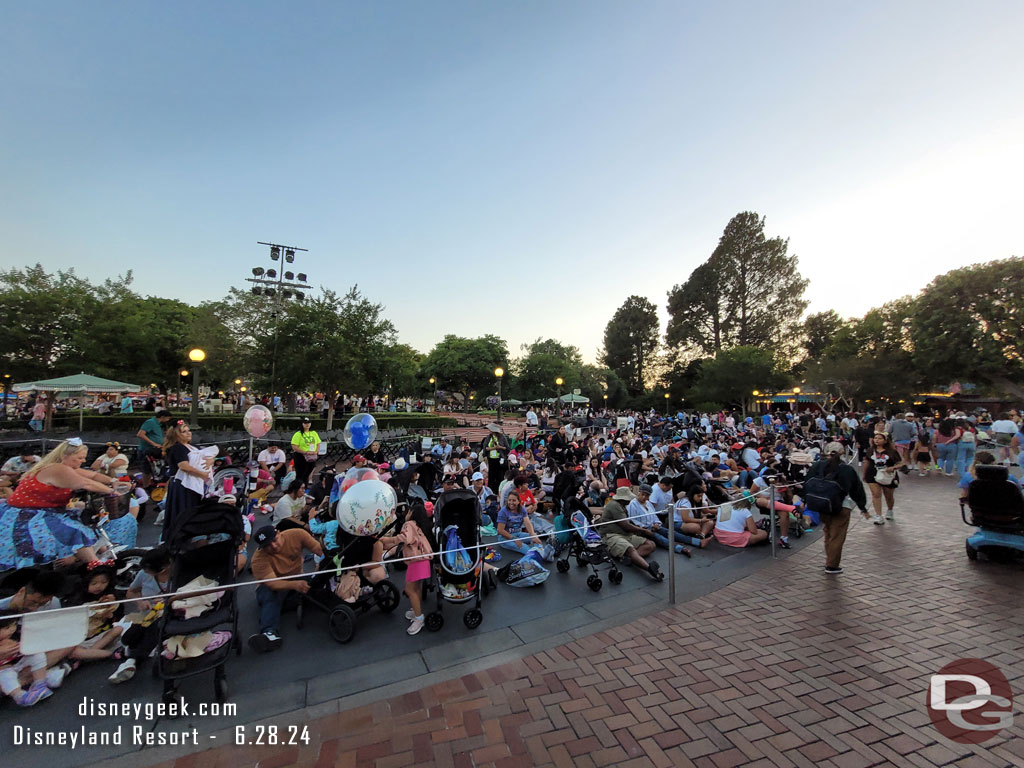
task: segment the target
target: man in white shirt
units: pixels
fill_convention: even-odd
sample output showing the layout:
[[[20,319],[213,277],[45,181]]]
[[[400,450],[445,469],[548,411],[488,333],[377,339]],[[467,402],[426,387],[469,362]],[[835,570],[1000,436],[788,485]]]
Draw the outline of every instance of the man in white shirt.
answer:
[[[661,548],[669,549],[671,545],[666,534],[674,536],[675,532],[665,526],[661,523],[653,506],[650,501],[653,490],[648,484],[641,484],[638,488],[637,494],[629,503],[626,511],[631,523],[652,533],[652,540]],[[677,543],[674,548],[676,553],[690,555],[690,550]]]
[[[993,437],[999,447],[1001,453],[1003,454],[1002,463],[1007,464],[1015,463],[1016,461],[1012,454],[1011,444],[1015,435],[1018,431],[1018,427],[1007,412],[1004,412],[999,414],[999,419],[993,422],[992,429]]]
[[[671,478],[666,476],[659,479],[658,483],[652,488],[652,492],[650,498],[650,503],[657,512],[663,512],[673,504],[673,488]]]
[[[282,479],[287,470],[287,456],[279,447],[276,443],[270,443],[267,449],[261,451],[257,458],[258,463],[260,468],[268,472],[274,477],[276,484],[280,485]]]
[[[539,424],[538,416],[531,405],[526,412],[526,423],[529,428],[536,429]]]

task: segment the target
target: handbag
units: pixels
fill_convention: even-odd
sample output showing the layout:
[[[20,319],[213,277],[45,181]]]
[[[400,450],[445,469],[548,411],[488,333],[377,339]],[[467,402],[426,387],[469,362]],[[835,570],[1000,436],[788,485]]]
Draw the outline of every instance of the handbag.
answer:
[[[889,468],[876,471],[874,482],[883,486],[893,486],[895,483],[895,471]]]

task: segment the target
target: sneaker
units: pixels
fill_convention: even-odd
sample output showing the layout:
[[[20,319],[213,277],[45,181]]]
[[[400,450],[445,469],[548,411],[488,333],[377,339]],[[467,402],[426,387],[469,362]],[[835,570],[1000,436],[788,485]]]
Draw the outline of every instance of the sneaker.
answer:
[[[780,537],[778,544],[784,549],[790,549],[791,547],[788,537]]]
[[[872,519],[874,524],[880,526],[885,524],[885,520],[884,520],[881,515],[875,514]]]
[[[422,629],[424,625],[424,619],[421,615],[420,617],[414,617],[411,621],[410,625],[407,629],[407,634],[412,635],[418,634]]]
[[[249,647],[259,653],[265,653],[280,648],[284,641],[272,631],[265,632],[252,635],[248,640]]]
[[[416,614],[410,609],[405,612],[405,617],[406,619],[411,621],[415,619],[416,618]]]
[[[648,565],[648,571],[652,578],[656,581],[660,582],[664,580],[664,574],[661,572],[660,567],[657,562],[650,562]]]
[[[919,471],[918,473],[919,477],[926,477],[928,474],[928,472],[926,471]]]
[[[895,510],[894,508],[890,508],[886,513],[885,518],[887,520],[893,521],[894,519],[894,514]]]
[[[29,707],[52,695],[52,690],[46,686],[45,682],[39,681],[32,684],[27,690],[16,696],[11,696],[19,706],[25,707]]]
[[[824,570],[825,574],[831,574],[835,575],[840,574],[844,571],[842,567],[836,567],[826,566]]]
[[[123,662],[108,679],[111,683],[116,684],[122,683],[128,681],[135,675],[137,668],[137,663],[135,659],[131,658]]]

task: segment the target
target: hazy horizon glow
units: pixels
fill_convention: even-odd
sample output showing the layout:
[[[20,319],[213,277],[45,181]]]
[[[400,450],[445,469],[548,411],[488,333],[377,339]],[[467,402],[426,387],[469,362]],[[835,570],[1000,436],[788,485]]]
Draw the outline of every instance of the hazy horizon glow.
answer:
[[[832,309],[848,317],[923,288],[934,276],[959,266],[1024,254],[1018,221],[1024,168],[1024,64],[1018,50],[1024,3],[877,2],[831,7],[809,2],[703,4],[584,2],[482,4],[467,1],[421,4],[219,2],[6,5],[0,32],[6,55],[0,97],[0,224],[5,234],[0,266],[75,270],[97,281],[133,269],[138,292],[197,302],[220,298],[270,259],[258,240],[308,247],[295,266],[313,282],[342,292],[356,282],[367,297],[385,304],[401,340],[426,353],[445,334],[502,336],[513,356],[537,336],[574,344],[592,362],[609,318],[630,293],[646,296],[658,307],[664,329],[666,293],[710,255],[728,219],[746,209],[766,216],[768,235],[787,237],[809,284],[810,312]]]

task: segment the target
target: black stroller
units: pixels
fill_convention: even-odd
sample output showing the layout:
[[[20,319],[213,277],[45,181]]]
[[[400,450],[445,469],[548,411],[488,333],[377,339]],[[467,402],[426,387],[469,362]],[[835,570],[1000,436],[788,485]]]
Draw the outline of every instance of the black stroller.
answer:
[[[592,572],[587,579],[587,585],[594,592],[600,591],[603,585],[598,566],[609,565],[608,580],[617,585],[622,582],[623,574],[618,568],[614,558],[604,544],[599,533],[592,527],[593,519],[587,506],[578,499],[570,499],[562,506],[562,514],[556,520],[557,531],[556,536],[562,549],[556,564],[557,570],[561,573],[567,573],[570,567],[569,558],[575,558],[578,567],[589,567]]]
[[[395,475],[397,479],[397,491],[400,502],[404,501],[411,503],[416,500],[425,502],[429,500],[438,484],[438,467],[432,462],[427,461],[414,464],[402,470]]]
[[[207,605],[182,610],[181,601],[195,599],[198,595],[170,600],[160,620],[160,652],[153,674],[164,681],[163,702],[170,703],[176,701],[179,680],[214,670],[214,689],[216,700],[223,703],[227,698],[226,662],[232,648],[240,655],[242,647],[238,632],[237,594],[234,588],[222,589],[236,583],[236,558],[243,535],[242,515],[237,507],[210,499],[199,504],[179,519],[168,533],[167,545],[173,559],[170,583],[171,592],[177,591],[200,576],[217,583],[211,590],[217,597]],[[207,652],[167,659],[163,652],[171,645],[182,647],[187,644],[179,641],[220,632],[230,632],[229,639]]]
[[[437,631],[443,626],[442,601],[457,603],[474,602],[474,606],[465,611],[463,621],[468,629],[477,629],[483,620],[481,592],[483,588],[483,556],[480,532],[482,509],[476,494],[472,489],[458,489],[442,493],[435,503],[433,517],[433,533],[441,551],[434,559],[437,593],[437,609],[426,616],[425,623],[428,630]],[[456,541],[462,546],[450,546],[449,541]]]
[[[400,593],[393,583],[386,578],[371,585],[360,569],[355,571],[359,580],[359,592],[354,602],[348,603],[335,593],[344,568],[371,562],[373,558],[373,550],[377,537],[371,536],[353,536],[339,527],[337,534],[339,547],[326,553],[316,574],[311,580],[309,592],[302,596],[297,609],[297,627],[303,627],[305,606],[309,603],[328,613],[328,629],[333,639],[342,644],[349,642],[355,635],[357,617],[375,608],[386,614],[392,612],[400,603]],[[393,524],[379,535],[385,535],[394,528]]]

